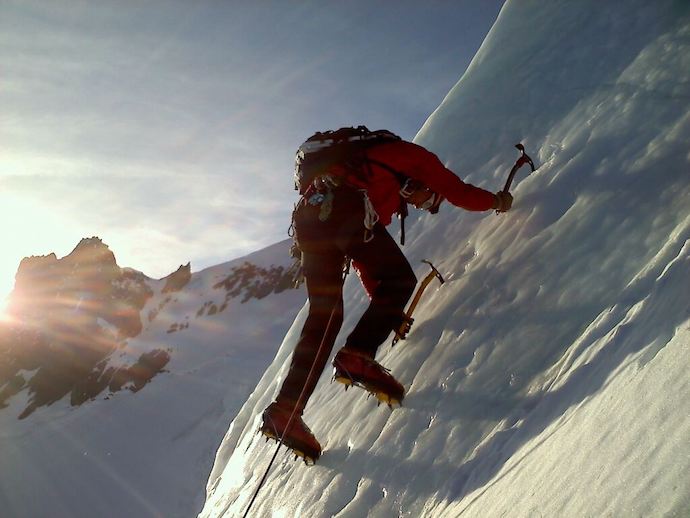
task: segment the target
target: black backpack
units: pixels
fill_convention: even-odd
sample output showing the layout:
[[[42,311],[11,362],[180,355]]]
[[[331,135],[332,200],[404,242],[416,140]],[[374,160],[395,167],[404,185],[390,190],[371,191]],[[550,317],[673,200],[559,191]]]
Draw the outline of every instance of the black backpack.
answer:
[[[316,133],[307,139],[298,149],[295,160],[295,189],[303,195],[316,178],[327,173],[335,165],[343,166],[348,174],[364,180],[368,170],[365,150],[376,145],[389,142],[400,141],[400,137],[387,130],[371,131],[363,125],[356,127],[344,127],[337,130]]]

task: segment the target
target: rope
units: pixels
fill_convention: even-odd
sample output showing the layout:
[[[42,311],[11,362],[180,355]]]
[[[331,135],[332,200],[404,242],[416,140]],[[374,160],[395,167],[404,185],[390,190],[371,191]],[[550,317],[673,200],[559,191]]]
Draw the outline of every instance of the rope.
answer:
[[[243,518],[247,517],[257,497],[267,478],[272,466],[283,443],[285,433],[289,430],[292,423],[297,413],[297,409],[301,406],[308,382],[311,381],[315,368],[317,359],[320,357],[332,324],[336,311],[342,304],[342,296],[334,306],[325,329],[318,349],[313,361],[309,372],[297,402],[294,407],[283,433],[280,438],[274,453],[258,485],[244,514]],[[348,274],[345,271],[345,276]]]

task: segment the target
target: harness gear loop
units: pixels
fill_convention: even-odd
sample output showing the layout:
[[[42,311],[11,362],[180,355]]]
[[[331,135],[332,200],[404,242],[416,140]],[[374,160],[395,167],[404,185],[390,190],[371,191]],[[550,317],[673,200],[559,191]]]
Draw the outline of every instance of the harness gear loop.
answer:
[[[373,239],[373,228],[378,223],[379,217],[370,199],[369,198],[367,190],[361,188],[360,191],[363,195],[365,211],[364,224],[365,229],[364,236],[364,242],[367,243]]]
[[[332,189],[327,189],[325,195],[322,195],[322,199],[320,201],[320,209],[318,218],[320,222],[324,222],[328,220],[332,211],[334,195]]]

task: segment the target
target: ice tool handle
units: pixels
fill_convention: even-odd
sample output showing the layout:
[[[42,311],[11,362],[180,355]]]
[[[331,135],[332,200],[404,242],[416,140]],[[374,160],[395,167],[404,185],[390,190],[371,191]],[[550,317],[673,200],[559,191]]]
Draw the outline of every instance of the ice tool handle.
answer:
[[[439,271],[434,266],[431,262],[427,260],[421,261],[427,264],[431,267],[431,270],[423,280],[407,310],[403,316],[403,321],[399,328],[395,332],[392,342],[392,346],[395,346],[399,340],[404,340],[409,332],[414,321],[412,315],[416,307],[420,300],[422,295],[426,288],[434,278],[438,279],[440,284],[444,284],[445,280]]]
[[[508,193],[512,184],[514,178],[518,170],[525,164],[529,164],[532,172],[536,169],[532,160],[525,152],[524,146],[520,142],[514,146],[520,151],[520,156],[512,168],[507,179],[502,192]]]

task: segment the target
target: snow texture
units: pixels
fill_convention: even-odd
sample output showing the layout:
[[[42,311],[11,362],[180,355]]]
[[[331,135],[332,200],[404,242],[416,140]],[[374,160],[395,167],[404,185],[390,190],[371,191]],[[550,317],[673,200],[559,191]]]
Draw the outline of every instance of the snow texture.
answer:
[[[683,1],[627,2],[509,0],[465,74],[420,131],[415,141],[431,149],[466,181],[498,191],[517,154],[512,145],[522,141],[539,168],[531,176],[521,170],[513,187],[514,207],[508,214],[470,213],[446,205],[438,216],[420,215],[409,230],[405,251],[420,278],[428,272],[420,260],[429,258],[448,279],[444,286],[431,286],[420,304],[410,338],[394,348],[382,346],[377,357],[409,390],[403,408],[392,411],[355,389],[345,392],[325,372],[303,416],[326,450],[314,468],[281,453],[253,509],[252,517],[375,517],[690,516],[690,385],[688,371],[690,334],[690,4]],[[286,372],[305,314],[303,309],[286,336],[274,360],[231,425],[219,448],[201,517],[241,517],[275,450],[257,434],[261,411],[272,401]],[[353,326],[367,301],[353,275],[345,286],[346,318],[338,345]]]

